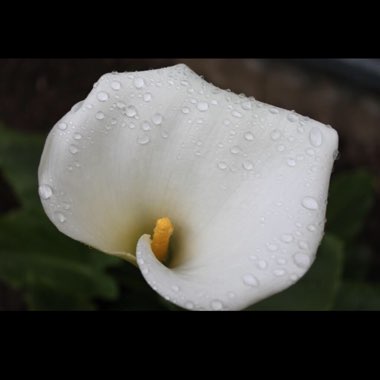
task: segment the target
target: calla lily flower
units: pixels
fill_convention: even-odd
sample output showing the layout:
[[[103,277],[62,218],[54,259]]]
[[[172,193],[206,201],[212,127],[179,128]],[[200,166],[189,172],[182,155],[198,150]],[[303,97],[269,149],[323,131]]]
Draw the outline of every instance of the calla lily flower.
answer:
[[[236,310],[243,309],[290,286],[302,277],[312,264],[323,234],[329,181],[338,146],[338,135],[332,128],[298,114],[262,103],[254,99],[222,90],[208,83],[185,65],[177,65],[172,67],[135,73],[112,73],[102,76],[86,99],[73,107],[54,127],[47,138],[39,169],[39,192],[45,212],[59,230],[70,237],[111,255],[117,256],[137,266],[150,286],[163,297],[182,308],[193,310]]]

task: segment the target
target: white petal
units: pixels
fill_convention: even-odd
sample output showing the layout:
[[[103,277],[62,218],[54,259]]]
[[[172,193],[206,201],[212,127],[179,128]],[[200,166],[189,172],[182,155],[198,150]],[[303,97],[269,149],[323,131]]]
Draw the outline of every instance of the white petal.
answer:
[[[142,273],[157,292],[183,307],[190,309],[241,309],[288,287],[304,274],[312,263],[323,233],[328,185],[338,141],[336,132],[327,126],[299,115],[215,88],[182,64],[169,68],[144,72],[105,75],[82,104],[71,111],[54,127],[47,140],[39,171],[40,194],[47,215],[63,233],[108,253],[126,255],[133,262],[137,240]],[[158,262],[152,254],[148,235],[153,229],[156,220],[163,216],[169,216],[175,227],[172,244],[174,255],[170,270]],[[52,195],[46,199],[46,185],[51,189]]]

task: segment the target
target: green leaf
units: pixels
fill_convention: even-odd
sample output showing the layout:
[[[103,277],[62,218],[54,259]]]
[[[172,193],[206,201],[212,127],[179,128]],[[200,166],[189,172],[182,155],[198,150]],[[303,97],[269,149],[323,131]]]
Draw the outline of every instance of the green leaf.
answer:
[[[0,168],[21,202],[22,208],[0,217],[0,279],[22,291],[29,308],[36,310],[69,309],[95,309],[95,301],[99,299],[110,300],[116,299],[118,295],[118,289],[116,281],[107,273],[108,268],[118,265],[129,265],[116,258],[110,257],[73,240],[60,233],[44,214],[37,191],[38,185],[37,174],[39,162],[45,140],[40,136],[23,134],[0,128]]]
[[[35,134],[24,134],[10,130],[0,126],[0,166],[5,178],[14,190],[24,208],[31,209],[36,209],[40,207],[40,204],[37,191],[38,187],[37,173],[39,162],[44,144],[44,140],[43,136]]]
[[[357,170],[340,174],[334,177],[330,187],[328,208],[327,209],[327,225],[326,230],[330,232],[344,240],[351,240],[355,238],[361,230],[368,214],[374,203],[374,196],[373,179],[370,174],[363,170]]]
[[[380,284],[371,284],[359,282],[346,282],[342,284],[339,290],[334,308],[334,310],[380,310]]]
[[[301,311],[308,310],[329,310],[333,305],[340,281],[343,261],[343,243],[337,238],[331,235],[327,234],[324,238],[318,251],[316,259],[311,268],[301,280],[286,290],[271,297],[249,308],[248,310],[297,310]]]

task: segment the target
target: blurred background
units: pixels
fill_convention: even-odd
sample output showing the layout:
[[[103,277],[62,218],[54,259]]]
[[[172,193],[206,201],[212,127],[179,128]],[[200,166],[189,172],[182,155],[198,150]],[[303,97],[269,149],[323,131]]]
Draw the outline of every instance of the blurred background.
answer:
[[[335,166],[329,199],[326,234],[315,263],[305,278],[288,290],[255,306],[252,310],[363,310],[380,309],[380,115],[380,60],[369,59],[94,59],[0,59],[0,310],[170,310],[175,308],[159,297],[145,283],[137,269],[124,262],[105,256],[58,233],[42,212],[37,193],[37,169],[45,138],[52,127],[77,102],[84,99],[100,76],[110,71],[139,71],[184,63],[216,86],[255,97],[257,100],[295,111],[332,126],[338,131],[340,139],[339,156]]]

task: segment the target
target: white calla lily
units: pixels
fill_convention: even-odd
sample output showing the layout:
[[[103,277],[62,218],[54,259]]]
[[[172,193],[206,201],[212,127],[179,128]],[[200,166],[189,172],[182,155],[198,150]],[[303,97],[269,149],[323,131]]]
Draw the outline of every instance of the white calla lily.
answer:
[[[148,283],[163,297],[184,308],[198,310],[233,310],[242,309],[288,287],[304,275],[313,262],[323,234],[328,186],[338,142],[337,133],[329,127],[294,113],[219,89],[208,83],[183,64],[167,68],[135,73],[115,73],[104,75],[85,100],[77,105],[59,121],[48,136],[39,168],[39,191],[46,214],[62,233],[107,253],[119,256],[137,265]],[[171,260],[164,266],[152,249],[151,235],[158,219],[168,217],[175,229],[170,242]],[[158,222],[159,227],[167,242],[171,235]]]

